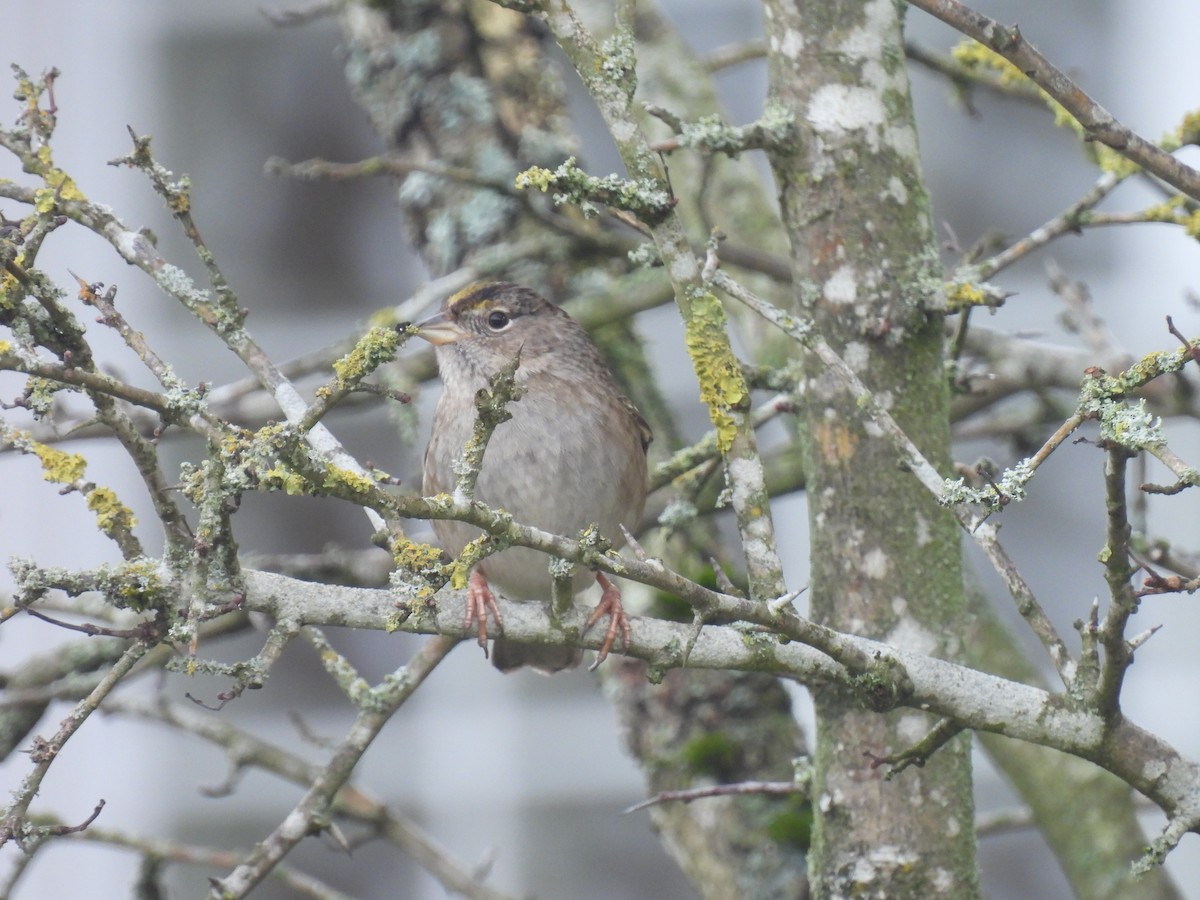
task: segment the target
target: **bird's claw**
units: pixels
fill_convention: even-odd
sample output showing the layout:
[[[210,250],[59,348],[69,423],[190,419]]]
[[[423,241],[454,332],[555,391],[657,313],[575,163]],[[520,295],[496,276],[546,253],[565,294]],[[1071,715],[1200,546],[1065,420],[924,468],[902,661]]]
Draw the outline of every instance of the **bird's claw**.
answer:
[[[584,633],[605,616],[609,616],[609,622],[604,639],[598,651],[596,659],[588,669],[593,672],[607,657],[619,634],[623,646],[628,650],[632,640],[632,630],[629,618],[624,609],[618,588],[601,573],[597,573],[596,578],[602,589],[601,599],[589,618],[584,629]]]
[[[488,635],[487,621],[489,610],[493,616],[498,630],[503,630],[502,615],[496,603],[494,595],[484,575],[477,570],[471,573],[468,580],[466,610],[464,621],[464,627],[469,630],[473,624],[477,626],[477,643],[484,651],[486,659],[488,655],[487,645]]]

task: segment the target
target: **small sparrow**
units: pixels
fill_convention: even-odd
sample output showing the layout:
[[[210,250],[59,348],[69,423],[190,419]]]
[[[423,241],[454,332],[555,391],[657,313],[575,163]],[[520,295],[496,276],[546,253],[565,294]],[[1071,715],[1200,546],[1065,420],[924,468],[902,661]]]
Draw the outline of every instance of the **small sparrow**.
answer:
[[[453,296],[438,314],[418,324],[420,337],[434,344],[444,390],[437,405],[424,464],[423,490],[427,495],[455,490],[454,463],[471,434],[475,420],[474,397],[493,375],[520,355],[515,377],[524,394],[506,407],[512,418],[497,426],[487,446],[475,489],[476,500],[511,513],[515,521],[570,538],[594,522],[615,545],[622,543],[621,524],[635,528],[644,508],[646,493],[646,451],[653,435],[634,405],[620,392],[607,365],[583,328],[558,307],[530,289],[511,283],[478,283]],[[547,556],[529,548],[511,547],[478,562],[468,581],[467,626],[477,625],[479,644],[486,649],[488,611],[502,631],[503,623],[491,590],[492,584],[514,601],[549,601],[552,585]],[[579,664],[578,648],[525,644],[496,639],[492,663],[504,672],[527,664],[550,673]],[[632,631],[617,588],[604,574],[577,569],[572,583],[576,595],[595,577],[603,594],[586,627],[607,615],[610,621],[595,666],[605,659],[619,635],[627,645]],[[445,550],[457,555],[480,530],[453,520],[433,520],[433,527]]]

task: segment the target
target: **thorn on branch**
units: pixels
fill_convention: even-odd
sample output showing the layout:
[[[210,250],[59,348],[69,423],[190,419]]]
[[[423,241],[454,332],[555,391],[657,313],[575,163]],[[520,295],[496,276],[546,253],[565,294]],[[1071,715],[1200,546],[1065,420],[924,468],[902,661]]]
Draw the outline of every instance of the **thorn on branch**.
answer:
[[[646,103],[643,108],[647,114],[656,118],[665,123],[677,135],[683,132],[684,122],[681,117],[664,107],[650,103]]]
[[[660,571],[665,571],[665,567],[660,559],[650,556],[644,547],[638,540],[634,534],[626,527],[624,523],[619,523],[619,527],[625,540],[626,544],[637,560],[654,567]]]
[[[1143,645],[1155,634],[1162,628],[1162,624],[1156,625],[1128,640],[1127,644],[1128,648],[1131,653]]]
[[[324,749],[331,749],[337,746],[337,739],[320,735],[313,731],[302,716],[294,710],[288,710],[287,717],[301,738],[310,745]]]
[[[797,598],[807,591],[808,586],[796,590],[788,592],[776,599],[768,601],[768,607],[776,616],[785,610],[789,609]]]
[[[353,849],[344,831],[332,820],[316,823],[313,823],[327,833],[334,844],[348,856],[352,856]]]
[[[78,296],[81,302],[87,305],[95,305],[96,295],[104,286],[102,282],[88,283],[80,276],[68,269],[69,274],[78,282],[80,289]]]
[[[51,742],[40,736],[35,735],[32,741],[30,748],[27,752],[31,761],[37,764],[48,762],[54,759],[57,754],[57,749]]]
[[[197,789],[203,796],[214,799],[224,798],[233,795],[245,769],[245,764],[236,760],[231,764],[229,772],[224,781],[217,784],[207,785],[199,785]]]
[[[720,242],[727,237],[719,228],[713,228],[707,243],[706,255],[701,277],[705,283],[711,282],[720,267],[720,261],[718,251]]]

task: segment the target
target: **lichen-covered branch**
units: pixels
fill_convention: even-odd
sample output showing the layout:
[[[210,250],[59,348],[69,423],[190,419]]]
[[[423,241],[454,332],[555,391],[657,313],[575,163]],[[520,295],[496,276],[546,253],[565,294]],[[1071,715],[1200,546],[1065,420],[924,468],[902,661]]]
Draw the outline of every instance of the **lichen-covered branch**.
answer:
[[[906,0],[910,5],[919,8],[979,42],[1012,63],[1014,67],[1041,88],[1078,122],[1083,135],[1088,140],[1098,141],[1132,162],[1136,163],[1193,199],[1200,200],[1200,172],[1184,163],[1166,150],[1143,138],[1121,123],[1051,62],[1026,39],[1017,26],[1005,26],[955,0]]]
[[[1086,706],[1064,703],[1061,696],[939,659],[846,634],[845,645],[861,658],[892,658],[908,683],[899,700],[903,705],[930,710],[966,726],[1054,748],[1100,764],[1168,811],[1200,814],[1200,764],[1181,755],[1178,749],[1126,719],[1112,719]],[[468,637],[463,616],[465,598],[462,593],[440,595],[436,609],[397,620],[393,595],[386,591],[323,585],[247,570],[247,608],[306,624],[414,631]],[[782,642],[768,635],[754,636],[734,627],[713,625],[704,627],[687,658],[687,668],[730,668],[778,673],[806,683],[855,683],[849,671],[823,652],[798,642]],[[628,656],[647,660],[653,667],[672,668],[681,664],[680,648],[688,639],[690,625],[637,617]],[[500,601],[508,636],[516,640],[533,638],[550,626],[550,611],[537,605]],[[580,645],[597,649],[601,635],[581,636]],[[582,622],[584,610],[570,613]]]

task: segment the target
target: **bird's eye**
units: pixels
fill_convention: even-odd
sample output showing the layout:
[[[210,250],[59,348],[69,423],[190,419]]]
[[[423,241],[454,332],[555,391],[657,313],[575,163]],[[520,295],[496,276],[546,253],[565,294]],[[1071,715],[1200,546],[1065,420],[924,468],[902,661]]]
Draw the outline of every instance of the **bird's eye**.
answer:
[[[509,325],[511,320],[509,314],[502,310],[494,310],[487,315],[487,323],[489,328],[495,331],[501,331]]]

